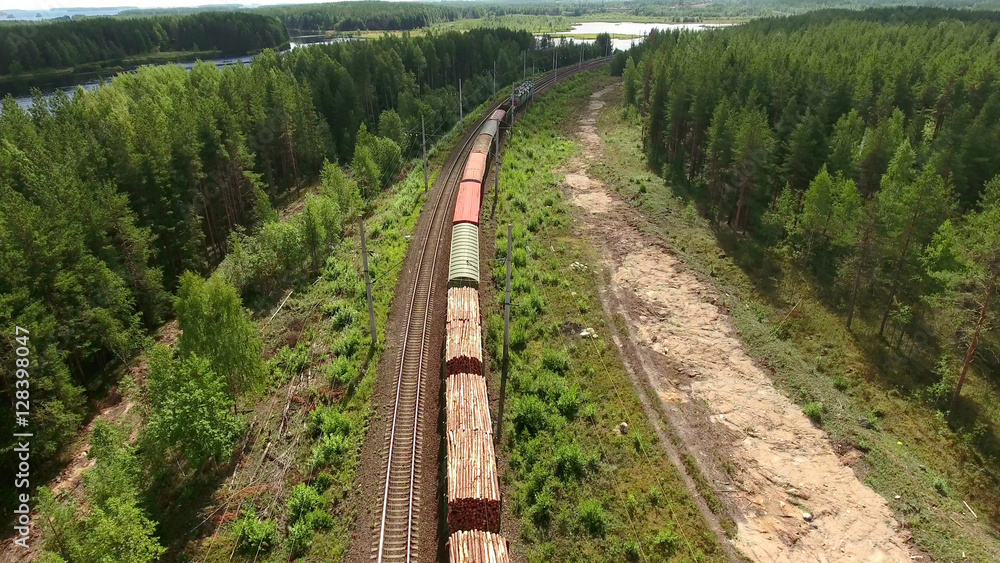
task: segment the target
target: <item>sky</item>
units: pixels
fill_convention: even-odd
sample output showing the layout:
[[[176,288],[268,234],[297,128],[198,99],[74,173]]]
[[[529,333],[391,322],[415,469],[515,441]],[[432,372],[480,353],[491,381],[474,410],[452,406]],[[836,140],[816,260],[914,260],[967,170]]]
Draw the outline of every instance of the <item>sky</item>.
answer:
[[[238,4],[242,3],[255,5],[262,4],[294,4],[313,3],[319,1],[328,2],[332,0],[262,0],[241,2],[237,0],[0,0],[0,11],[13,9],[35,11],[53,9],[114,7],[122,6],[144,8],[177,7],[188,7],[209,4]]]

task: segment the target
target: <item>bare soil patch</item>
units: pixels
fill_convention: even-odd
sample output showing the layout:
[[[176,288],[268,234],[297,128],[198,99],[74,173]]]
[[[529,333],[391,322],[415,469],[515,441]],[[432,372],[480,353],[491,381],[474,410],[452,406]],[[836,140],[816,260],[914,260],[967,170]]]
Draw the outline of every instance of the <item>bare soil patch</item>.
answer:
[[[622,314],[641,359],[640,365],[650,387],[661,400],[660,410],[681,436],[719,492],[726,492],[739,527],[733,544],[755,561],[910,561],[910,535],[897,524],[886,500],[861,483],[850,467],[853,451],[838,452],[824,431],[817,429],[791,400],[776,389],[767,374],[750,358],[727,312],[718,306],[718,292],[689,269],[644,228],[645,220],[637,211],[619,200],[613,190],[588,175],[587,165],[601,159],[601,141],[595,125],[607,88],[595,93],[578,127],[584,154],[570,163],[565,184],[572,201],[588,212],[577,215],[577,229],[602,252],[615,313]]]

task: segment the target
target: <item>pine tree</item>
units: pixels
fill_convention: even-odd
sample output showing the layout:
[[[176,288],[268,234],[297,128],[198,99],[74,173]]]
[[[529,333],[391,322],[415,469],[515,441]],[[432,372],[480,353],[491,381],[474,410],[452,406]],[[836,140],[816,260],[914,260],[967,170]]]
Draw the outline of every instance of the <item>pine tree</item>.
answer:
[[[739,123],[735,138],[734,155],[734,172],[737,195],[735,207],[730,222],[730,227],[744,232],[753,217],[752,205],[759,187],[768,185],[771,171],[771,160],[776,142],[765,115],[761,110],[746,109],[739,115]]]
[[[906,139],[899,146],[881,183],[881,189],[878,194],[879,206],[885,228],[882,255],[889,268],[886,281],[887,291],[879,334],[884,335],[887,324],[903,282],[911,278],[918,269],[918,261],[923,248],[931,239],[935,231],[953,213],[954,203],[951,191],[931,164],[918,173],[914,169],[915,153]]]
[[[723,98],[716,107],[708,131],[708,142],[706,164],[703,174],[708,188],[708,200],[713,219],[717,220],[723,201],[723,196],[730,188],[732,181],[732,170],[733,150],[735,142],[735,128],[732,123],[733,117],[730,100]]]
[[[966,376],[984,332],[996,327],[989,321],[997,317],[997,292],[1000,285],[1000,175],[988,183],[981,199],[979,211],[969,215],[957,230],[947,220],[939,229],[924,258],[929,273],[941,286],[930,302],[945,310],[954,321],[961,343],[965,344],[964,358],[949,407],[951,413],[955,412]]]
[[[829,156],[827,160],[827,167],[831,174],[841,174],[846,177],[857,180],[858,176],[858,169],[856,163],[857,156],[865,131],[865,124],[857,109],[852,108],[849,113],[841,116],[836,123],[830,141]]]
[[[817,115],[808,111],[792,132],[787,143],[787,154],[782,168],[782,172],[793,191],[800,192],[806,189],[810,182],[816,175],[827,156],[827,148],[822,123]]]

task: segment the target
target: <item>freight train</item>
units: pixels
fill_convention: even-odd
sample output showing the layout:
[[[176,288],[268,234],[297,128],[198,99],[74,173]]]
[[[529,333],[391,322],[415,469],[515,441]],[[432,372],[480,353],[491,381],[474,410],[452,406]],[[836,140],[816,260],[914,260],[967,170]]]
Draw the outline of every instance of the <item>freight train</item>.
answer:
[[[483,184],[488,163],[490,150],[497,138],[500,126],[506,114],[505,110],[498,108],[484,124],[474,143],[466,162],[459,188],[453,220],[453,230],[449,268],[449,287],[479,287],[479,214],[484,193]]]
[[[479,131],[465,165],[455,205],[448,282],[445,358],[447,378],[445,382],[448,522],[450,558],[453,563],[488,561],[499,563],[509,562],[508,541],[499,534],[500,493],[489,402],[483,368],[482,339],[482,320],[479,299],[479,233],[480,211],[484,193],[483,187],[491,151],[498,138],[507,111],[498,108]]]

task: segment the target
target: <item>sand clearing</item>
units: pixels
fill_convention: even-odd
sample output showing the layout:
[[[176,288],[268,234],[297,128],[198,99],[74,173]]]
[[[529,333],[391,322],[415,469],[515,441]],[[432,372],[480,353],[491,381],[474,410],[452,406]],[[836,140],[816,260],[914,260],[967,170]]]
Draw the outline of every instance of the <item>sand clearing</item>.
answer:
[[[847,464],[851,456],[839,457],[824,431],[817,429],[793,402],[774,387],[770,379],[748,355],[727,314],[717,306],[717,291],[692,273],[654,237],[638,229],[644,219],[602,183],[588,176],[587,165],[600,159],[602,148],[595,124],[608,88],[595,93],[578,127],[584,154],[569,164],[565,184],[573,202],[587,211],[577,217],[577,226],[588,239],[596,241],[612,277],[611,291],[618,299],[640,345],[663,357],[675,373],[644,369],[661,401],[697,403],[699,409],[681,409],[684,414],[702,412],[703,423],[719,429],[708,449],[729,452],[734,489],[731,494],[739,530],[733,544],[755,561],[909,561],[908,534],[900,528],[883,498],[861,483]]]

